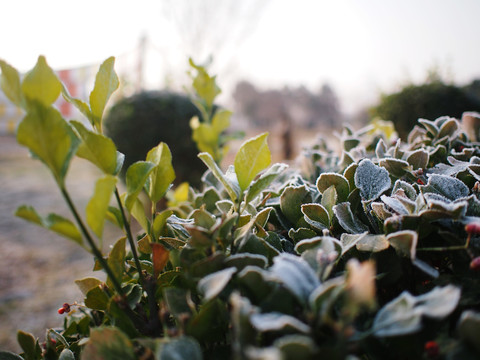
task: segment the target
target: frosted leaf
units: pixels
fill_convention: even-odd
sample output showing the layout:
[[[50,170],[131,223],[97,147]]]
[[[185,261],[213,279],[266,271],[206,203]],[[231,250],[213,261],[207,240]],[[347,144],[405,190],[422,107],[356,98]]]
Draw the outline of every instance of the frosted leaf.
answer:
[[[388,171],[386,169],[376,165],[370,160],[364,158],[359,164],[356,170],[354,179],[356,187],[359,188],[362,198],[367,201],[372,201],[376,199],[391,187],[391,182]]]

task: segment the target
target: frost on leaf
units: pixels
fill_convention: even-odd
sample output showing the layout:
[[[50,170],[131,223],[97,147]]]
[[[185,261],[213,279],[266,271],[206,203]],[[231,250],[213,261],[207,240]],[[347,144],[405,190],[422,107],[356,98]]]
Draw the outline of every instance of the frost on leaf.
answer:
[[[386,169],[376,165],[371,160],[365,159],[360,162],[355,174],[355,178],[354,178],[356,187],[359,188],[363,200],[368,201],[372,201],[376,199],[391,187],[391,182],[388,171]]]

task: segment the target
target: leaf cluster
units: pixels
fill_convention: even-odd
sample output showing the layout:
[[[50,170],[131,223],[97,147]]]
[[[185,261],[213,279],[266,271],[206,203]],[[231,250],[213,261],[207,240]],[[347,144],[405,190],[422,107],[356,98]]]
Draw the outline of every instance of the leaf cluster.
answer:
[[[16,215],[79,243],[95,257],[95,270],[102,270],[107,274],[106,282],[92,276],[76,281],[85,298],[67,307],[70,311],[61,329],[49,330],[44,345],[29,334],[20,331],[17,336],[24,353],[17,355],[0,351],[0,359],[315,359],[321,356],[331,359],[420,359],[428,356],[423,346],[435,341],[439,358],[458,359],[478,358],[480,350],[477,334],[480,328],[478,262],[480,254],[480,147],[469,139],[455,118],[420,119],[405,143],[395,138],[392,123],[378,121],[358,131],[346,127],[340,137],[342,150],[339,154],[321,141],[305,151],[303,170],[271,162],[267,132],[244,142],[226,172],[218,164],[215,152],[203,151],[198,156],[206,166],[200,189],[183,184],[171,189],[175,176],[168,144],[158,143],[143,159],[126,168],[126,193],[119,194],[117,180],[123,157],[102,130],[103,109],[116,83],[112,59],[102,64],[89,103],[71,98],[42,57],[22,83],[15,69],[2,61],[1,87],[11,101],[26,109],[26,116],[18,128],[17,139],[50,169],[72,213],[70,218],[54,214],[42,216],[30,206],[21,206]],[[84,215],[78,211],[64,182],[72,156],[82,157],[102,170]],[[207,72],[193,64],[200,74],[193,80],[196,91],[203,94],[198,104],[209,110],[218,91]],[[66,121],[52,105],[62,90],[64,97],[82,110],[88,122]],[[102,251],[103,225],[107,219],[125,231],[106,254]],[[132,221],[140,224],[140,233],[132,234]],[[168,208],[158,208],[164,198],[168,200]]]

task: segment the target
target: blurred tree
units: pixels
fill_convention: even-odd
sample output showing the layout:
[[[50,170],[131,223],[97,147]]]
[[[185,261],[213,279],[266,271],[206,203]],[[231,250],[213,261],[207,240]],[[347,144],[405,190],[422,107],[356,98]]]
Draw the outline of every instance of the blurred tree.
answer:
[[[332,87],[328,84],[324,84],[317,93],[313,93],[303,86],[295,88],[285,88],[281,90],[259,90],[252,84],[246,81],[242,81],[237,84],[233,95],[236,105],[237,112],[248,119],[252,125],[259,127],[269,127],[287,117],[290,118],[294,126],[299,126],[307,128],[314,128],[319,126],[334,127],[339,127],[342,117],[338,99]]]
[[[469,95],[462,88],[449,84],[444,83],[442,79],[429,73],[426,84],[416,85],[411,84],[404,87],[398,92],[390,94],[383,94],[378,105],[370,109],[370,115],[373,117],[379,117],[384,120],[389,120],[394,122],[397,131],[400,137],[404,139],[416,123],[418,118],[423,118],[432,120],[445,115],[460,118],[463,112],[468,111],[480,111],[480,100]]]

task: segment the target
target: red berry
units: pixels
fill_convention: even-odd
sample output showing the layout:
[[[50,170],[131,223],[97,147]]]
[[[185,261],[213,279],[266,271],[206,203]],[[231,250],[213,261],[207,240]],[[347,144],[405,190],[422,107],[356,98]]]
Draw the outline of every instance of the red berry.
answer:
[[[479,234],[480,232],[480,223],[478,222],[472,222],[468,224],[465,227],[466,232],[470,234]]]
[[[439,353],[439,346],[437,342],[435,341],[427,341],[429,342],[425,343],[424,349],[426,353],[429,358],[434,358],[438,357]]]
[[[480,256],[475,258],[470,262],[470,269],[474,271],[480,271]]]
[[[65,313],[65,309],[62,307],[57,310],[58,314],[64,314]]]
[[[63,306],[64,311],[68,313],[68,311],[69,313],[71,309],[70,308],[70,304],[66,303],[64,303]]]

